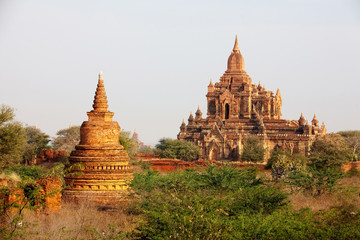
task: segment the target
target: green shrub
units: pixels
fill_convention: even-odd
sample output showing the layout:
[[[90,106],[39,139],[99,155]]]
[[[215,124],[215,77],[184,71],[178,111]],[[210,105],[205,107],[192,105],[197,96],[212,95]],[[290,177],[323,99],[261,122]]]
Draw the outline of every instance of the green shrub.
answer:
[[[134,204],[135,209],[140,212],[143,220],[134,235],[135,238],[150,239],[228,239],[234,237],[236,232],[234,228],[239,216],[245,216],[250,221],[253,214],[260,214],[264,216],[271,214],[285,206],[287,194],[267,185],[257,178],[255,169],[235,169],[229,166],[217,166],[211,165],[207,169],[195,170],[187,170],[161,175],[153,171],[149,171],[142,174],[136,174],[131,186],[139,198]]]
[[[31,166],[19,164],[17,165],[15,165],[4,170],[5,174],[9,174],[13,172],[19,175],[23,180],[32,179],[34,180],[41,177],[45,176],[47,172],[43,167],[39,166]]]
[[[309,161],[310,159],[309,165],[315,168],[320,169],[324,169],[329,167],[334,168],[339,168],[344,163],[352,161],[354,157],[353,153],[345,139],[339,134],[327,134],[327,135],[319,137],[316,139],[311,147]]]
[[[334,190],[336,185],[345,175],[344,173],[335,168],[317,169],[309,167],[306,171],[295,171],[291,172],[285,181],[288,184],[298,190],[306,191],[316,196]]]
[[[305,167],[306,162],[306,158],[304,156],[297,154],[291,155],[293,154],[278,151],[273,154],[271,158],[271,162],[267,166],[271,165],[271,173],[273,180],[277,180],[281,178],[286,178],[291,172],[296,171],[302,171]]]
[[[252,137],[251,138],[247,138],[244,140],[243,147],[243,152],[241,156],[242,161],[257,162],[261,162],[264,160],[265,150],[260,140],[256,138]]]
[[[165,158],[175,158],[187,161],[190,161],[197,160],[199,156],[200,151],[199,147],[194,144],[194,143],[181,140],[167,139],[164,138],[159,140],[159,144],[156,145],[154,151],[155,153],[160,155],[160,157]]]

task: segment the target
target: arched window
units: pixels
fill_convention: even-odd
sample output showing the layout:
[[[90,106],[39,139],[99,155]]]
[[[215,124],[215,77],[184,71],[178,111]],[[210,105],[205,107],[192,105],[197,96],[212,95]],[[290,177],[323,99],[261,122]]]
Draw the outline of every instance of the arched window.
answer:
[[[212,115],[216,114],[216,105],[215,100],[211,100],[208,105],[208,109],[210,114]]]
[[[230,110],[229,105],[227,102],[225,105],[225,119],[229,119],[229,112]]]

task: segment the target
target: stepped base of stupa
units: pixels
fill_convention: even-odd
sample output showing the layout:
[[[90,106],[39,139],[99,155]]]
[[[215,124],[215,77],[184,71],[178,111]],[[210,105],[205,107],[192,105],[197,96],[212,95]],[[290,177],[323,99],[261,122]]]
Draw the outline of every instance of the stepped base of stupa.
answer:
[[[129,195],[131,194],[130,190],[120,191],[107,191],[101,190],[89,191],[69,190],[65,190],[62,194],[62,201],[66,203],[79,204],[83,204],[87,206],[107,207],[111,208],[115,208],[129,202]]]

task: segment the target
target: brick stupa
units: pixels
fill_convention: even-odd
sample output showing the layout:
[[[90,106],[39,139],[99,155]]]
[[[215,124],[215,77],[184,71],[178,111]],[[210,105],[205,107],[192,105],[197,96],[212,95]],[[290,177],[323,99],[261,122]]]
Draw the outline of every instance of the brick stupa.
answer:
[[[114,206],[125,201],[128,193],[129,184],[132,179],[132,168],[128,165],[129,157],[123,146],[119,144],[120,127],[117,121],[111,121],[114,114],[108,110],[108,104],[104,86],[102,73],[100,73],[93,105],[93,110],[87,113],[88,117],[88,121],[84,121],[80,129],[80,142],[71,153],[69,160],[70,162],[70,173],[64,178],[67,186],[63,192],[63,200],[67,202],[86,203],[99,206]]]

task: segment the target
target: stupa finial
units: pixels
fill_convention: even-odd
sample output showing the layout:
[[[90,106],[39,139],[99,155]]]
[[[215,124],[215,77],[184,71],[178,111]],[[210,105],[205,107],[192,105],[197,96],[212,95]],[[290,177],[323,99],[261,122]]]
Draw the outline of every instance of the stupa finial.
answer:
[[[233,51],[239,51],[240,53],[240,47],[239,49],[237,34],[236,37],[234,46]]]
[[[93,111],[100,112],[107,112],[108,110],[108,103],[104,86],[103,78],[103,74],[104,73],[100,72],[96,91],[95,94],[93,105]]]

